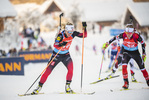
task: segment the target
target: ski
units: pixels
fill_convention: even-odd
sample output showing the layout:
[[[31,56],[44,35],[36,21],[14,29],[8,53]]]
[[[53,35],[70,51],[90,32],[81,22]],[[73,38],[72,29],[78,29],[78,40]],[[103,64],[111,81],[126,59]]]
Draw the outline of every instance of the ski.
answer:
[[[149,87],[142,87],[142,89],[149,89]]]
[[[132,81],[132,83],[141,83],[143,82],[137,81]]]
[[[89,93],[79,92],[68,93],[64,92],[59,92],[55,94],[78,94],[91,95],[95,94],[95,92],[87,92]],[[45,94],[43,93],[34,94],[28,93],[26,94],[19,94],[17,95],[21,97],[24,96],[29,96],[36,95]],[[52,92],[52,94],[53,94],[53,93]]]
[[[138,89],[133,89],[129,88],[131,89],[127,88],[129,89],[120,89],[120,91],[132,90],[140,90]],[[143,88],[139,88],[142,89],[149,89],[149,87],[141,87]]]
[[[118,91],[122,91],[132,90],[136,90],[145,89],[149,89],[149,87],[141,87],[143,88],[139,88],[135,89],[137,88],[133,88],[123,89],[125,88],[118,89]],[[116,91],[117,91],[117,90],[110,89],[111,92]]]
[[[94,92],[90,92],[86,93],[82,92],[75,92],[71,93],[61,92],[58,94],[81,94],[88,95],[92,95],[96,93]]]
[[[36,95],[45,94],[43,93],[34,94],[28,93],[26,94],[18,94],[18,96],[25,96]]]
[[[130,89],[122,89],[124,88],[120,89],[120,91],[121,91],[132,90]]]
[[[90,83],[91,84],[95,84],[102,81],[114,78],[121,76],[119,75],[114,75],[116,76],[112,76],[104,78],[94,82]]]

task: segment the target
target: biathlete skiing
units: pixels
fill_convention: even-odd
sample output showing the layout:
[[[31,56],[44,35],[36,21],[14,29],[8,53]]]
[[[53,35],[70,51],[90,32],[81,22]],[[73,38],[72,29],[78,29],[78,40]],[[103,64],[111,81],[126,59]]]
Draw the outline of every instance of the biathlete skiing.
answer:
[[[122,65],[122,72],[124,81],[124,85],[121,87],[128,90],[129,84],[128,78],[127,65],[131,58],[133,58],[135,60],[139,67],[145,79],[148,86],[149,86],[149,76],[144,64],[144,63],[146,59],[146,54],[145,47],[146,45],[143,38],[142,38],[140,34],[136,33],[135,28],[134,30],[133,24],[127,24],[126,27],[125,32],[121,33],[120,35],[116,36],[107,42],[103,44],[104,49],[106,49],[109,45],[110,44],[114,41],[119,39],[123,39],[122,49],[123,49]],[[142,47],[142,58],[138,50],[138,42],[140,42]]]
[[[118,49],[118,41],[114,41],[108,48],[108,58],[110,58],[110,63],[108,67],[108,70],[105,72],[109,72],[111,70],[112,64],[117,54],[118,50],[117,47]]]
[[[83,33],[78,32],[76,31],[74,31],[74,26],[73,24],[68,22],[65,26],[65,29],[59,33],[56,39],[54,44],[54,48],[53,53],[48,63],[55,57],[55,58],[49,65],[46,69],[44,73],[42,75],[40,79],[39,83],[37,87],[32,93],[33,94],[38,94],[41,89],[43,85],[46,81],[48,77],[59,62],[62,62],[66,67],[68,71],[66,77],[66,82],[65,89],[66,93],[73,93],[73,91],[70,87],[71,81],[72,81],[73,73],[73,62],[70,55],[69,50],[70,47],[73,39],[75,37],[83,38],[83,34],[84,34],[84,37],[87,37],[87,32],[86,28],[87,26],[86,22],[82,22],[83,28]],[[56,54],[56,58],[55,56]]]
[[[122,60],[123,52],[122,45],[121,47],[119,41],[118,44],[118,48],[117,46],[118,53],[117,51],[118,55],[118,56],[115,62],[114,61],[114,66],[112,66],[112,73],[108,75],[108,77],[112,77],[115,73],[119,66],[122,65]],[[134,60],[131,58],[129,62],[131,75],[132,82],[137,82],[137,81],[134,75],[135,75],[134,68],[135,68],[134,65]]]

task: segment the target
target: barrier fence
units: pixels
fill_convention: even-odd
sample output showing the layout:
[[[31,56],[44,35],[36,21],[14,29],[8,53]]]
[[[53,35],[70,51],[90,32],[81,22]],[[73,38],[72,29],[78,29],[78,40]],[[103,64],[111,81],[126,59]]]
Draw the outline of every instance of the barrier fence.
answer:
[[[24,58],[22,57],[12,57],[8,58],[0,58],[0,75],[24,75]]]
[[[24,64],[29,63],[35,63],[48,62],[48,61],[50,58],[52,54],[52,50],[49,51],[49,50],[45,51],[30,51],[20,52],[18,53],[19,57],[12,57],[0,58],[0,75],[24,75]]]
[[[52,50],[48,50],[46,51],[30,51],[20,52],[18,53],[20,57],[24,57],[25,63],[31,63],[29,62],[33,63],[36,63],[47,62],[50,58],[52,54]]]

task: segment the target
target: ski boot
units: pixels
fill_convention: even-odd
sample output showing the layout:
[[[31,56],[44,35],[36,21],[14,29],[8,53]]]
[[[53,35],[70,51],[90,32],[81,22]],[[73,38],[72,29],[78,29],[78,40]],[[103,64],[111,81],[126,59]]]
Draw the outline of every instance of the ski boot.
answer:
[[[34,89],[34,91],[30,94],[35,95],[33,94],[38,94],[39,92],[42,88],[43,83],[42,85],[40,82],[36,89]]]
[[[116,71],[112,69],[112,73],[107,76],[109,78],[110,78],[114,75]]]
[[[132,82],[137,82],[137,81],[134,76],[134,73],[132,74],[131,75]]]
[[[66,93],[71,94],[75,93],[73,91],[70,87],[70,82],[67,82],[65,88]]]
[[[107,73],[111,71],[111,69],[109,67],[105,72]]]
[[[129,85],[128,79],[124,79],[124,86],[123,84],[122,88],[127,89],[128,89]]]

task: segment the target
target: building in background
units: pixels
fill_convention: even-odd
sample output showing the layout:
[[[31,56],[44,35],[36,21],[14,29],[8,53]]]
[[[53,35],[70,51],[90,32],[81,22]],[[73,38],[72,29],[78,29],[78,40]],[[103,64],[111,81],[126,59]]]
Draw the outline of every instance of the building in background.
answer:
[[[9,1],[10,0],[0,0],[0,32],[2,33],[6,27],[5,26],[5,21],[8,19],[13,19],[16,15],[17,17],[17,13],[13,6]]]
[[[149,31],[149,19],[148,21],[149,15],[149,9],[148,11],[149,7],[149,2],[139,2],[135,3],[131,3],[127,5],[126,9],[122,18],[122,24],[125,25],[129,22],[130,18],[131,15],[133,18],[133,22],[134,26],[140,33],[144,35],[144,37],[147,41],[148,37]]]
[[[4,52],[6,48],[5,48],[6,46],[11,48],[12,46],[13,48],[15,43],[17,43],[18,33],[18,29],[17,24],[15,18],[17,16],[17,12],[14,8],[12,4],[11,4],[9,0],[0,0],[0,50],[4,50]],[[11,44],[13,43],[14,41],[14,44]]]
[[[116,23],[120,23],[125,19],[122,19],[123,16],[126,10],[127,9],[128,9],[127,18],[129,15],[128,13],[136,12],[136,9],[135,11],[131,11],[131,9],[134,9],[133,4],[135,4],[137,3],[141,5],[143,4],[143,2],[147,5],[149,1],[149,0],[10,0],[16,7],[16,4],[19,4],[34,3],[34,6],[29,6],[31,7],[35,7],[35,4],[38,5],[36,9],[34,9],[34,11],[38,11],[41,14],[36,16],[44,16],[48,15],[50,16],[47,16],[52,19],[46,20],[44,21],[43,19],[41,20],[42,24],[40,23],[43,28],[44,24],[46,27],[51,27],[51,28],[44,28],[44,30],[50,31],[52,27],[53,28],[55,28],[56,29],[59,24],[59,14],[63,12],[65,16],[63,18],[63,23],[71,20],[75,25],[77,29],[81,29],[81,23],[82,21],[86,21],[89,23],[97,23],[99,26],[99,32],[105,26],[110,26]],[[149,9],[142,6],[142,8],[137,10],[141,11],[143,14],[144,10],[142,9]],[[126,24],[124,22],[123,25],[119,24],[120,25],[119,27],[123,28],[122,26]],[[89,25],[88,28],[92,29],[92,25]],[[138,27],[142,26],[143,27],[140,23],[138,23]],[[26,9],[27,8],[22,6],[21,4],[22,8]],[[146,30],[147,28],[143,29],[141,30]],[[137,15],[134,15],[135,18]],[[139,21],[137,18],[137,21]],[[128,19],[124,20],[127,21],[127,20]],[[44,19],[47,19],[47,17],[46,18]],[[31,18],[34,19],[36,18]],[[41,30],[42,32],[42,27]]]

